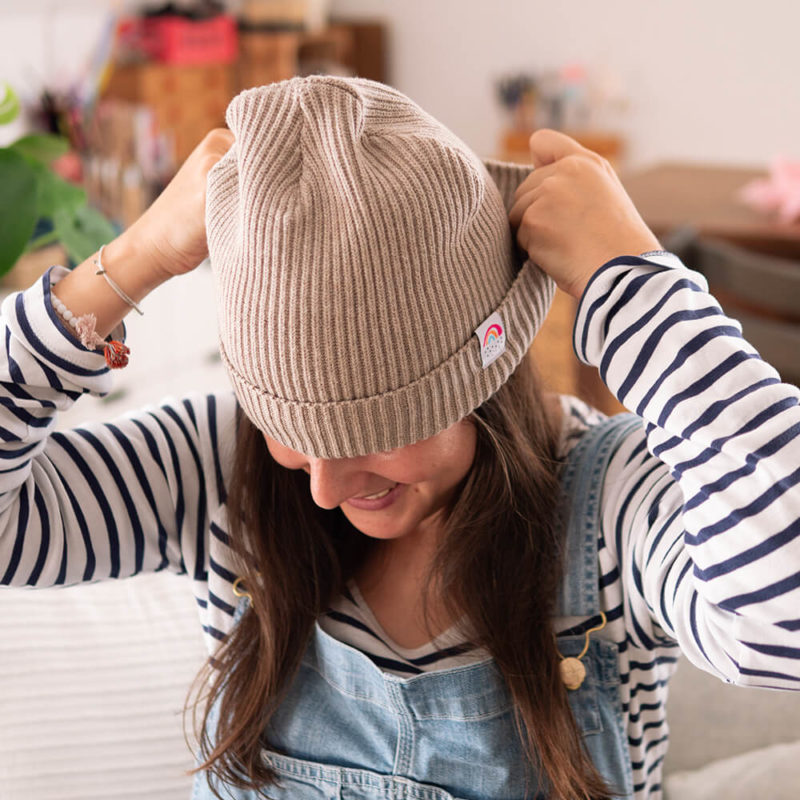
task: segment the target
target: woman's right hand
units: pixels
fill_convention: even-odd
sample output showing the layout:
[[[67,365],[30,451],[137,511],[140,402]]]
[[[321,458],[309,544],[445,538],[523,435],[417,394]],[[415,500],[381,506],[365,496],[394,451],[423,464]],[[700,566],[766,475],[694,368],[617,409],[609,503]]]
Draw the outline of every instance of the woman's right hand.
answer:
[[[120,237],[135,241],[140,249],[145,248],[148,258],[164,279],[189,272],[201,263],[208,254],[205,225],[206,178],[209,171],[225,154],[233,144],[234,136],[227,128],[212,129],[191,153],[167,186],[147,210]]]

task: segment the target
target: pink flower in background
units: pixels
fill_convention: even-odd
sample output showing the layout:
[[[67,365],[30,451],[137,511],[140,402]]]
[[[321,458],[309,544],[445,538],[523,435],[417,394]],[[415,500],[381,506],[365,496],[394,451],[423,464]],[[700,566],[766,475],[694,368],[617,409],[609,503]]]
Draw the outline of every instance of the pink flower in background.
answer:
[[[781,222],[788,223],[800,220],[800,163],[779,156],[773,161],[768,178],[754,180],[745,185],[738,193],[739,198],[748,205],[758,210],[777,215]]]

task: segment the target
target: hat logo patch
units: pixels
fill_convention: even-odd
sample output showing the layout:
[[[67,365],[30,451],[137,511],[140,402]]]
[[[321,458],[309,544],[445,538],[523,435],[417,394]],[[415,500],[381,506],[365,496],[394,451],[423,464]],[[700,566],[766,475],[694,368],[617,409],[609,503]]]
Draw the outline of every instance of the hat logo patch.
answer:
[[[483,343],[484,348],[488,347],[493,341],[499,341],[500,337],[504,336],[502,328],[498,323],[493,323],[485,333]]]
[[[486,368],[505,352],[506,338],[505,327],[501,315],[497,312],[492,312],[475,331],[481,346],[481,353],[482,367]]]

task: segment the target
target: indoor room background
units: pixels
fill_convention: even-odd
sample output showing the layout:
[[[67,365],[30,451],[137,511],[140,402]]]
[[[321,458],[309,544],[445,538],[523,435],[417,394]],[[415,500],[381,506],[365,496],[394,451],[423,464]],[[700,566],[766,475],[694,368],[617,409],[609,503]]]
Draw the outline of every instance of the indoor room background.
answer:
[[[558,126],[602,151],[614,164],[645,218],[664,242],[707,276],[789,383],[800,380],[796,356],[800,341],[800,4],[785,0],[607,0],[603,3],[572,0],[332,0],[294,4],[315,11],[315,33],[323,36],[333,22],[370,26],[370,64],[378,64],[386,80],[447,126],[482,157],[526,161],[525,142],[535,126]],[[182,738],[180,713],[187,688],[203,656],[192,596],[163,575],[57,592],[7,591],[0,599],[0,800],[57,800],[107,797],[105,780],[121,775],[155,799],[188,797],[190,754]],[[667,761],[668,800],[800,797],[800,699],[795,694],[736,689],[682,664],[671,695],[671,749]],[[0,0],[0,83],[12,86],[24,112],[0,130],[0,148],[41,124],[42,92],[63,97],[76,87],[90,94],[114,85],[107,45],[113,18],[164,2],[116,4],[99,0]],[[113,416],[180,392],[218,390],[228,384],[216,350],[211,269],[199,269],[145,299],[145,317],[127,316],[131,361],[107,399],[88,398],[60,416],[62,426]],[[610,414],[621,410],[594,373],[575,361],[570,338],[576,303],[560,294],[533,349],[552,388],[582,396]],[[56,249],[22,256],[0,286],[3,295],[29,284],[52,262],[70,255]],[[117,230],[148,201],[141,192],[128,202],[100,209]],[[199,136],[205,117],[171,144],[176,164]],[[764,200],[768,189],[782,195],[786,217]],[[190,116],[194,96],[178,91],[180,112]],[[231,15],[258,0],[226,3]],[[251,51],[253,75],[260,76],[257,49]]]

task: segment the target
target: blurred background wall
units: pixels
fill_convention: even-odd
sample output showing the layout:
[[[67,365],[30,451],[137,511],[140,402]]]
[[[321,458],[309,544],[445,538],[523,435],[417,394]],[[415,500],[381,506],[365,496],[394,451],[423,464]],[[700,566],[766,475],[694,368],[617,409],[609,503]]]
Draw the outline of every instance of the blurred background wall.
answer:
[[[395,84],[457,132],[477,151],[489,154],[497,144],[498,116],[486,77],[503,71],[554,68],[573,61],[613,73],[629,99],[629,108],[619,119],[628,139],[631,166],[669,158],[758,164],[774,151],[797,153],[800,145],[800,58],[796,32],[800,29],[800,5],[786,0],[747,2],[724,0],[606,0],[602,2],[506,0],[490,3],[459,0],[402,0],[336,0],[334,6],[343,13],[382,13],[392,22],[393,65]]]
[[[482,156],[495,153],[502,122],[492,84],[493,76],[511,71],[556,69],[576,61],[595,71],[627,98],[627,107],[618,110],[617,127],[625,133],[631,167],[666,159],[762,164],[776,153],[797,154],[800,149],[800,48],[796,45],[800,23],[800,5],[786,0],[763,0],[757,3],[720,0],[607,0],[603,2],[519,0],[331,0],[333,16],[381,18],[388,22],[390,82],[450,127]],[[87,57],[102,27],[104,11],[112,5],[104,0],[28,0],[24,3],[2,0],[0,7],[0,75],[23,90],[41,79],[53,84],[75,74]]]

